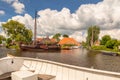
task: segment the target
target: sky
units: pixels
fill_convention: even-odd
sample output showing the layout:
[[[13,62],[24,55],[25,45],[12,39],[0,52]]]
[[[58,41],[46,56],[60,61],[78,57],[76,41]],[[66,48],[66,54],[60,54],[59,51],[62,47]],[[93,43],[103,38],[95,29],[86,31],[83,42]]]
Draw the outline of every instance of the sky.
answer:
[[[105,35],[109,35],[113,38],[119,39],[120,41],[120,37],[118,37],[120,34],[120,0],[0,0],[0,33],[1,35],[5,35],[5,34],[2,29],[1,24],[6,22],[12,19],[13,20],[19,21],[21,23],[25,24],[26,27],[32,30],[33,30],[34,26],[34,18],[35,12],[36,10],[38,15],[37,18],[37,35],[38,37],[45,36],[52,36],[57,33],[66,34],[67,34],[71,37],[75,38],[78,42],[85,41],[86,39],[87,33],[87,29],[91,26],[98,25],[100,28],[100,38]]]

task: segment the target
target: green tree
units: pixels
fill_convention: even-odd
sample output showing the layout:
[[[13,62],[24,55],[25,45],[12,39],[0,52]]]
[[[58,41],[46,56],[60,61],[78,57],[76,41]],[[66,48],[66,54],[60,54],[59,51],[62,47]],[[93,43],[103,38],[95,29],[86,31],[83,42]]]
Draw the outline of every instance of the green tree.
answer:
[[[105,45],[107,48],[114,49],[116,47],[118,47],[118,41],[116,39],[112,39],[108,41],[107,41]]]
[[[104,35],[102,38],[102,40],[100,42],[101,45],[105,45],[107,42],[107,41],[111,40],[111,37],[108,35]]]
[[[32,31],[26,28],[24,24],[18,22],[13,20],[11,20],[9,21],[4,24],[2,24],[2,27],[5,32],[10,39],[13,39],[11,40],[16,42],[15,43],[19,44],[21,42],[28,43],[32,41],[32,35],[33,37]]]
[[[56,33],[53,37],[55,39],[59,42],[60,40],[61,34],[60,33]]]
[[[64,34],[63,37],[68,37],[66,38],[70,37],[66,34]]]
[[[6,47],[9,48],[11,46],[12,40],[11,38],[7,38],[6,41]]]
[[[87,47],[87,43],[83,41],[81,42],[83,43],[81,43],[84,48]]]
[[[86,42],[88,46],[94,46],[92,45],[96,42],[94,41],[97,41],[99,37],[100,29],[98,26],[92,26],[88,28],[88,33]]]
[[[5,37],[2,35],[0,35],[0,43],[1,45],[4,40],[5,42]]]

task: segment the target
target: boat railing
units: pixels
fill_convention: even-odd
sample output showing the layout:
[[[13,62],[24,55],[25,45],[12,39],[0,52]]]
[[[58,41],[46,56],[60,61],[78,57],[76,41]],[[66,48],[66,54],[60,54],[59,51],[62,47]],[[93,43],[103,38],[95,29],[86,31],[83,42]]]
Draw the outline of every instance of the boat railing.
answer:
[[[41,62],[44,63],[42,62],[55,65],[60,66],[67,68],[76,70],[81,71],[88,72],[89,73],[100,74],[104,75],[102,74],[116,77],[119,77],[120,79],[120,73],[116,72],[107,71],[95,69],[93,68],[88,68],[76,66],[62,63],[52,61],[40,59],[30,58],[24,58],[24,60],[35,61]]]
[[[51,75],[56,76],[56,79],[54,80],[103,80],[101,79],[106,80],[119,80],[120,78],[120,73],[116,72],[107,71],[99,70],[92,68],[88,68],[82,67],[66,64],[61,63],[57,62],[51,61],[40,59],[35,58],[19,57],[13,57],[15,58],[1,59],[0,60],[0,65],[3,65],[1,66],[0,67],[0,72],[4,71],[2,72],[6,73],[5,72],[4,70],[6,69],[7,71],[6,72],[8,72],[12,70],[13,71],[18,70],[20,67],[20,70],[22,70],[24,69],[22,68],[27,66],[26,71],[27,69],[31,70],[29,69],[35,70],[36,73],[43,74]],[[17,64],[19,68],[18,68],[15,67]],[[15,59],[14,60],[14,61],[11,60]],[[22,66],[22,67],[20,66],[21,64]],[[15,68],[17,69],[13,69]]]

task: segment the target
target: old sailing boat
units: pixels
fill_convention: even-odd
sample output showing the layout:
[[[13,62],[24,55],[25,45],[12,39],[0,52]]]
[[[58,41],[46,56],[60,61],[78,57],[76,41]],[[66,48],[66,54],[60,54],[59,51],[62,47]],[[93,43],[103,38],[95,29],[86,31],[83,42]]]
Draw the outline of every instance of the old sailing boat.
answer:
[[[20,47],[22,51],[26,51],[24,50],[29,51],[59,51],[61,49],[59,45],[58,46],[58,42],[54,41],[53,39],[49,39],[49,37],[44,38],[40,38],[42,39],[38,41],[36,38],[37,32],[37,22],[36,24],[37,18],[36,20],[37,16],[37,10],[35,13],[35,18],[34,31],[34,40],[32,45],[28,45],[22,44]]]

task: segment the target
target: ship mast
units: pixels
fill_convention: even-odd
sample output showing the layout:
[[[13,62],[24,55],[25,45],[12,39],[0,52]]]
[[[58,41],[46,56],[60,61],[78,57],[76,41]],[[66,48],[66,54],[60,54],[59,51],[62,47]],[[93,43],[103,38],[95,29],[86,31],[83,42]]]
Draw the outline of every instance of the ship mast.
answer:
[[[36,21],[37,15],[37,11],[35,11],[35,16],[34,29],[34,38],[33,45],[36,45],[36,41],[37,29],[37,21],[36,23],[37,19]]]

